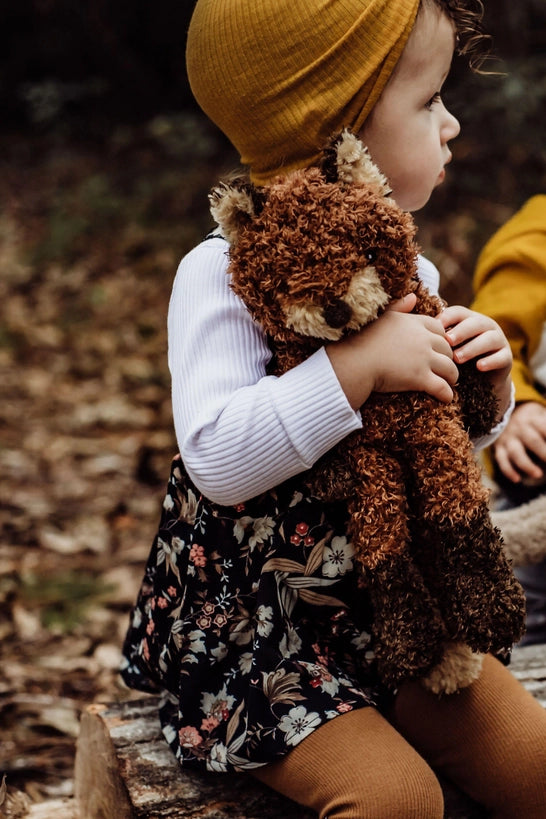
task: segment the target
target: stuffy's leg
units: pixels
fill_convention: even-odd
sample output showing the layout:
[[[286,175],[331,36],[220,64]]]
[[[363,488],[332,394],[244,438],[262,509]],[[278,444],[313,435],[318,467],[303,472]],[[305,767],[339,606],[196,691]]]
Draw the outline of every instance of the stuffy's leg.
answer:
[[[441,611],[452,638],[468,643],[474,650],[485,653],[489,651],[502,652],[519,639],[524,625],[524,596],[505,557],[499,533],[492,525],[487,503],[488,493],[484,485],[467,436],[455,414],[455,408],[438,407],[434,402],[426,402],[430,406],[416,415],[408,444],[408,487],[417,511],[417,521],[413,541],[415,547],[414,556],[434,597],[438,599]]]
[[[374,613],[375,651],[381,676],[386,682],[396,683],[405,678],[419,676],[441,660],[445,631],[441,617],[426,588],[421,574],[410,553],[405,490],[399,463],[385,453],[371,450],[356,465],[361,481],[349,501],[349,530],[357,556],[363,568],[364,579],[369,590]]]
[[[472,651],[466,643],[450,642],[445,644],[443,656],[440,661],[421,681],[426,689],[437,695],[448,694],[453,694],[473,683],[480,675],[483,664],[483,655]]]
[[[438,592],[442,612],[450,633],[454,638],[468,643],[474,650],[482,652],[502,652],[509,649],[520,637],[524,630],[525,616],[525,601],[523,591],[506,560],[498,534],[491,524],[488,509],[482,508],[469,519],[466,526],[429,528],[424,534],[430,545],[429,569],[424,569],[429,585],[434,589],[439,577],[446,589],[442,598]]]

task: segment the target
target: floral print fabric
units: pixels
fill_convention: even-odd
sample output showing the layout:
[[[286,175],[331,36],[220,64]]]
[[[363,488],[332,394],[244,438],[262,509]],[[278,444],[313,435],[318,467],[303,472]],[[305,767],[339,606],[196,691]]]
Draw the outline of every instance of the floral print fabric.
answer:
[[[193,487],[178,456],[173,463],[158,533],[153,544],[124,645],[123,677],[130,687],[163,693],[159,712],[164,735],[180,762],[216,771],[246,770],[278,759],[325,722],[355,708],[379,704],[387,694],[377,679],[369,628],[371,617],[366,591],[359,588],[352,547],[344,531],[344,506],[327,507],[301,491],[293,481],[236,507],[225,507],[209,502]]]

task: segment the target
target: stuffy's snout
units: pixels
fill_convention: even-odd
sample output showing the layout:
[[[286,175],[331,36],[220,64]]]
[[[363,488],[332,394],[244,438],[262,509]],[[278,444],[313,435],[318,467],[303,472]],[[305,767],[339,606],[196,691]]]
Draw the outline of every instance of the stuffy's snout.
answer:
[[[353,312],[352,309],[348,303],[342,299],[335,299],[326,306],[323,310],[323,316],[326,323],[330,327],[336,329],[344,327],[350,320]]]

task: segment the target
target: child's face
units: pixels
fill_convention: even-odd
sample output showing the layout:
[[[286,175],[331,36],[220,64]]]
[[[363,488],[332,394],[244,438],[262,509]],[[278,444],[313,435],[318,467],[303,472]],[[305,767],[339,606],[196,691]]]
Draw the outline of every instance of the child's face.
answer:
[[[360,137],[367,146],[374,161],[389,180],[397,205],[408,211],[418,210],[427,202],[434,188],[442,182],[445,176],[444,166],[452,159],[447,142],[457,136],[460,130],[459,122],[447,111],[440,97],[440,91],[450,69],[455,43],[454,29],[450,20],[434,5],[425,5],[419,13],[413,30],[400,60],[382,95],[363,127]]]

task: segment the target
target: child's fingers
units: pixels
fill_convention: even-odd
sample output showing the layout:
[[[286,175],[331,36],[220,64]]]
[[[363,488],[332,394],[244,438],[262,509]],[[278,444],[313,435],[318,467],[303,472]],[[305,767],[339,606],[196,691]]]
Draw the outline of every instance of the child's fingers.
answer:
[[[505,366],[510,363],[512,358],[510,349],[503,336],[494,329],[491,329],[474,336],[459,344],[454,350],[454,359],[457,363],[461,364],[473,359],[482,359],[496,357],[495,360],[500,363],[500,366]],[[450,333],[446,333],[446,337],[451,343]],[[488,365],[485,369],[492,369],[491,362]]]
[[[498,467],[504,476],[514,483],[521,483],[521,474],[513,464],[506,451],[506,450],[498,448],[495,452],[495,457]]]
[[[534,462],[525,448],[522,444],[515,445],[514,443],[510,448],[502,446],[497,447],[495,451],[495,456],[498,466],[506,477],[510,480],[516,483],[520,483],[522,474],[535,479],[543,478],[543,470]]]
[[[452,305],[445,308],[437,317],[440,321],[446,331],[451,328],[455,328],[466,319],[479,315],[460,305]]]
[[[540,430],[531,425],[523,430],[522,443],[526,450],[534,455],[540,460],[546,463],[546,439]]]
[[[425,376],[423,384],[423,390],[433,397],[445,403],[450,403],[453,399],[453,391],[452,387],[457,383],[459,373],[457,367],[449,356],[439,351],[432,360],[429,373]]]
[[[479,371],[485,373],[499,371],[510,371],[512,364],[512,356],[510,350],[501,349],[493,353],[477,358],[476,366]],[[459,360],[455,354],[454,359],[460,364],[465,362]],[[469,360],[473,360],[471,356]]]
[[[453,399],[453,389],[445,378],[431,373],[430,377],[424,389],[429,395],[445,404],[450,403]]]
[[[446,332],[446,338],[453,347],[466,349],[466,345],[473,343],[472,354],[467,355],[466,359],[495,350],[508,343],[499,325],[489,317],[462,307],[449,307],[438,318],[441,322]]]
[[[415,306],[417,298],[415,293],[410,293],[402,298],[395,301],[390,304],[389,309],[397,312],[410,313]]]

